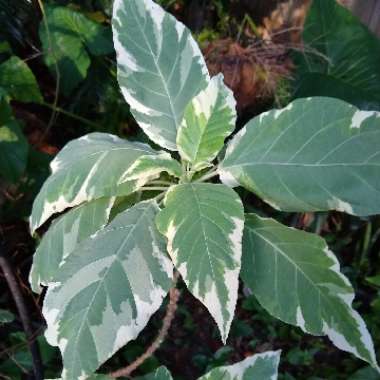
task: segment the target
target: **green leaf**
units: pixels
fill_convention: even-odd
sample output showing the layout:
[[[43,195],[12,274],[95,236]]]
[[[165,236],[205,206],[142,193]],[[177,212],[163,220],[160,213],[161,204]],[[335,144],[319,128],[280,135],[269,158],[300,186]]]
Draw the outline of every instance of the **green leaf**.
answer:
[[[297,86],[294,94],[294,98],[306,98],[310,96],[319,97],[327,96],[333,98],[341,99],[363,110],[380,110],[380,103],[378,103],[372,99],[360,89],[353,87],[348,84],[342,82],[335,78],[325,74],[315,73],[305,73],[300,76],[297,81]]]
[[[94,374],[96,375],[93,375],[89,377],[87,377],[87,380],[110,380],[114,379],[106,375]],[[58,378],[60,379],[50,379],[53,380],[65,380],[62,378]],[[48,378],[47,380],[49,380]]]
[[[240,362],[233,365],[220,367],[214,369],[207,374],[199,378],[199,380],[266,380],[276,380],[278,375],[278,369],[281,351],[269,351],[264,353],[253,355]]]
[[[12,54],[12,49],[8,41],[0,41],[0,54]]]
[[[139,377],[135,380],[171,380],[173,379],[169,371],[164,367],[159,367],[155,372],[141,377]]]
[[[67,7],[46,6],[46,20],[48,24],[49,32],[45,29],[45,24],[41,22],[39,32],[45,54],[45,62],[53,74],[56,75],[56,64],[60,73],[60,87],[65,95],[69,95],[76,86],[86,77],[91,61],[88,51],[94,56],[108,54],[113,52],[111,32],[109,28],[103,26],[89,19],[81,13]]]
[[[27,162],[28,144],[22,132],[19,122],[13,117],[11,108],[5,100],[0,97],[0,176],[11,182],[16,182],[24,172]]]
[[[107,224],[114,201],[114,198],[100,198],[100,199],[87,203],[81,205],[71,210],[56,220],[52,225],[41,241],[34,255],[33,262],[29,278],[32,289],[35,293],[40,293],[41,289],[40,284],[47,286],[55,282],[55,276],[60,267],[70,254],[74,251],[78,244],[101,229]]]
[[[41,103],[43,100],[40,90],[35,77],[33,73],[25,62],[16,56],[13,56],[0,65],[0,86],[9,94],[12,99],[22,102],[28,102]]]
[[[81,243],[70,255],[57,273],[55,286],[48,289],[44,304],[43,311],[48,327],[45,336],[50,344],[59,347],[63,355],[64,370],[62,376],[63,380],[82,379],[91,374],[120,348],[135,338],[145,326],[153,313],[159,308],[171,285],[173,267],[165,252],[165,241],[155,228],[154,218],[159,209],[155,201],[142,202],[120,214],[105,228]]]
[[[142,182],[128,182],[121,184],[121,180],[130,167],[139,157],[149,154],[155,154],[154,150],[145,144],[128,142],[115,136],[103,133],[92,133],[67,144],[51,163],[52,174],[46,181],[34,202],[30,224],[32,233],[55,213],[63,212],[66,208],[75,206],[84,202],[104,197],[110,197],[118,195],[128,195],[144,184]]]
[[[168,191],[165,200],[165,207],[159,214],[156,220],[159,231],[168,238],[168,251],[175,265],[192,294],[206,306],[218,325],[224,343],[227,339],[234,313],[238,294],[238,278],[240,270],[242,232],[244,221],[244,212],[240,198],[234,191],[223,185],[193,183],[174,186]]]
[[[3,324],[4,324],[13,322],[15,318],[14,314],[8,311],[9,310],[0,309],[0,327],[2,323]]]
[[[259,302],[269,313],[287,323],[298,326],[305,332],[318,336],[327,335],[334,345],[340,349],[352,353],[377,368],[376,358],[371,337],[362,318],[352,307],[352,302],[354,298],[354,291],[348,279],[341,273],[339,264],[335,256],[328,248],[324,240],[316,235],[289,228],[271,219],[262,218],[250,213],[246,218],[246,225],[243,242],[242,279],[257,298]]]
[[[365,279],[368,283],[377,287],[380,287],[380,274],[375,276],[370,277],[366,277]]]
[[[154,156],[150,155],[140,157],[130,168],[125,175],[121,180],[121,182],[135,180],[142,180],[146,182],[145,178],[149,178],[156,177],[160,176],[162,172],[166,172],[170,175],[179,178],[182,176],[182,168],[179,162],[171,157],[169,153],[162,153]]]
[[[380,169],[380,113],[367,111],[362,111],[340,100],[329,98],[311,98],[296,100],[283,109],[270,111],[255,118],[233,138],[229,146],[220,170],[222,181],[233,186],[237,183],[254,192],[278,210],[289,211],[319,211],[336,210],[355,215],[372,215],[380,212]]]
[[[314,0],[308,14],[304,29],[303,38],[306,45],[310,49],[314,49],[318,54],[313,51],[309,54],[303,54],[299,56],[299,63],[297,84],[299,87],[296,92],[296,97],[315,96],[337,96],[343,100],[351,102],[360,107],[371,109],[380,107],[380,88],[378,84],[380,80],[380,41],[351,12],[340,5],[334,0]],[[314,76],[317,74],[323,75],[320,77]]]
[[[354,375],[350,376],[348,380],[379,380],[380,378],[380,377],[379,373],[370,367],[366,367],[357,371]]]
[[[199,48],[188,29],[181,23],[151,0],[116,0],[114,4],[113,21],[114,42],[117,55],[119,85],[126,100],[129,104],[134,117],[145,132],[154,142],[169,150],[177,150],[176,141],[177,130],[183,118],[185,108],[195,95],[207,86],[209,76],[205,61]]]
[[[185,111],[184,118],[178,131],[177,140],[177,146],[182,159],[191,163],[193,171],[200,170],[208,166],[210,162],[214,160],[219,152],[223,147],[225,138],[229,136],[235,128],[236,118],[236,102],[232,92],[224,83],[222,74],[212,78],[207,88],[196,96],[187,107]]]

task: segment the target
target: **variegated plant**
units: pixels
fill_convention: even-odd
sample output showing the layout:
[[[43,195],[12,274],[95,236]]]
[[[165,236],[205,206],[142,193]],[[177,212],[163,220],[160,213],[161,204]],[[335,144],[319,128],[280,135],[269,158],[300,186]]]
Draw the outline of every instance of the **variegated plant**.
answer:
[[[313,335],[327,335],[333,344],[378,368],[372,340],[363,320],[352,306],[354,291],[348,279],[341,273],[337,259],[320,237],[290,228],[276,221],[253,214],[245,214],[240,196],[231,188],[241,186],[255,193],[276,209],[291,212],[306,212],[336,210],[363,217],[380,212],[380,113],[361,111],[342,101],[329,98],[313,98],[296,100],[283,109],[267,112],[252,120],[223,148],[225,139],[233,133],[236,120],[235,100],[232,93],[224,84],[222,76],[210,77],[203,57],[189,30],[151,0],[114,0],[113,31],[121,90],[136,120],[153,142],[167,150],[158,152],[148,145],[124,140],[107,134],[93,133],[69,143],[51,163],[52,172],[35,201],[30,222],[32,233],[55,214],[67,212],[54,221],[38,247],[30,277],[33,290],[39,293],[41,285],[48,287],[43,309],[47,324],[46,337],[49,343],[60,348],[64,365],[62,380],[92,379],[96,370],[119,349],[136,337],[162,303],[172,285],[173,271],[178,271],[190,292],[207,308],[217,324],[223,343],[227,340],[238,297],[239,276],[270,314]],[[234,366],[218,368],[201,379],[276,379],[279,353],[270,352],[250,358]],[[170,379],[170,373],[161,368],[151,379]],[[218,176],[222,184],[215,183]]]

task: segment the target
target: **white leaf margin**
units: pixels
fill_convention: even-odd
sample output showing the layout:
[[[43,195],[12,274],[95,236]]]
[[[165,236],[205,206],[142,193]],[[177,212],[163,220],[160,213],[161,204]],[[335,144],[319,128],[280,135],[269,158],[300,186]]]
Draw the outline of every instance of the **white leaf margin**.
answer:
[[[162,21],[167,14],[175,23],[176,30],[178,34],[179,39],[182,37],[183,33],[187,27],[173,16],[165,11],[160,5],[151,0],[138,0],[142,3],[144,3],[145,9],[149,12],[152,19],[154,21],[158,31],[162,31]],[[122,45],[114,32],[113,34],[113,41],[115,49],[120,58],[129,69],[136,72],[144,72],[145,68],[138,67],[134,59]],[[162,147],[169,150],[174,151],[178,151],[176,144],[172,144],[167,140],[158,135],[155,130],[151,128],[151,124],[139,121],[138,123],[150,139]],[[143,114],[151,116],[157,116],[157,112],[151,110],[136,99],[131,92],[124,88],[120,87],[122,93],[127,103],[135,110]],[[200,59],[201,63],[203,60],[202,73],[207,81],[208,83],[210,80],[210,75],[202,53],[199,46],[191,34],[189,39],[192,50],[192,56]],[[113,6],[113,19],[119,20],[117,13],[121,9],[124,2],[129,0],[115,0]],[[180,125],[181,120],[177,121],[177,132]],[[162,46],[162,40],[157,42]]]
[[[248,369],[254,366],[259,359],[268,360],[272,360],[274,364],[276,373],[270,378],[266,379],[256,379],[259,380],[277,380],[278,374],[278,368],[280,360],[281,354],[281,350],[276,351],[269,351],[251,356],[247,358],[242,361],[230,366],[217,367],[213,370],[198,379],[199,380],[208,380],[213,371],[223,371],[229,374],[233,380],[242,380],[245,373]]]

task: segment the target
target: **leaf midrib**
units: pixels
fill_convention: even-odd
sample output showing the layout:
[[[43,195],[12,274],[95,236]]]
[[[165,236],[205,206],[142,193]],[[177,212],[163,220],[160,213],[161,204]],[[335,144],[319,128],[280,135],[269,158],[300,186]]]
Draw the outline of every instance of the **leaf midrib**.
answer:
[[[169,103],[176,129],[177,129],[178,125],[178,118],[175,112],[171,97],[169,93],[169,90],[165,81],[161,70],[158,64],[156,57],[153,52],[151,46],[143,29],[139,19],[136,13],[134,6],[132,6],[134,16],[135,16],[136,20],[144,39],[149,49],[155,65],[165,90]]]
[[[312,286],[316,290],[320,297],[322,295],[325,300],[328,304],[330,301],[326,295],[319,286],[315,284],[296,262],[295,262],[279,247],[266,238],[261,234],[257,231],[257,229],[247,226],[245,227],[250,230],[251,230],[253,234],[257,235],[260,239],[264,240],[265,243],[269,245],[277,252],[281,254],[281,256],[285,258],[289,263],[295,267],[297,271],[301,273],[304,277]],[[325,321],[324,320],[321,314],[321,321]],[[265,229],[264,226],[262,229],[266,230]],[[330,268],[327,269],[330,270]]]

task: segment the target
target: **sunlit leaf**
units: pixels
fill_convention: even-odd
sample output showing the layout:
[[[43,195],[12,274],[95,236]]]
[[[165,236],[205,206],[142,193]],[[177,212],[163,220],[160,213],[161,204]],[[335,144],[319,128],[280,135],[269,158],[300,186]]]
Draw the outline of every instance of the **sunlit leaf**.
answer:
[[[29,277],[31,285],[33,291],[39,293],[41,290],[40,284],[47,286],[54,282],[55,275],[63,262],[75,249],[79,243],[95,233],[107,224],[111,209],[115,199],[109,198],[100,198],[100,199],[87,203],[81,205],[71,210],[54,222],[42,239],[33,257],[33,263]]]
[[[285,226],[272,219],[261,218],[253,214],[248,214],[246,218],[246,224],[243,241],[242,278],[245,283],[252,291],[262,306],[272,315],[287,323],[298,326],[304,331],[317,336],[327,335],[334,345],[340,349],[349,352],[366,361],[378,369],[372,340],[363,320],[353,308],[354,291],[348,279],[341,273],[339,264],[335,256],[328,248],[324,240],[316,235],[293,229]]]
[[[140,331],[144,328],[152,314],[159,308],[171,285],[173,267],[165,252],[165,241],[156,229],[154,219],[159,209],[154,200],[140,203],[119,215],[105,228],[81,243],[67,258],[55,277],[56,284],[48,290],[44,304],[43,311],[48,327],[45,335],[49,343],[60,348],[63,358],[64,368],[62,380],[84,379],[91,374],[120,348],[130,341],[136,338]]]
[[[380,213],[380,112],[360,111],[355,107],[337,99],[327,98],[297,99],[283,109],[269,111],[251,120],[234,138],[229,145],[220,171],[222,181],[232,186],[241,185],[254,192],[275,208],[284,211],[319,211],[336,210],[355,215],[370,215]]]
[[[116,0],[114,4],[113,21],[113,33],[118,66],[118,79],[123,95],[128,103],[135,118],[148,136],[156,143],[167,149],[176,150],[176,135],[184,114],[185,108],[195,95],[207,86],[209,76],[205,61],[197,44],[186,27],[172,16],[151,0]]]
[[[50,218],[53,214],[61,212],[67,208],[75,206],[85,202],[103,197],[129,194],[144,184],[144,181],[132,181],[121,184],[121,180],[130,167],[139,157],[150,154],[155,154],[154,150],[145,144],[128,142],[115,136],[103,133],[92,133],[71,142],[65,146],[51,163],[52,174],[46,181],[34,202],[30,224],[32,232]]]
[[[121,182],[135,180],[140,180],[146,178],[151,178],[159,175],[164,172],[170,175],[175,177],[180,178],[182,174],[182,168],[179,162],[171,157],[169,153],[162,153],[160,154],[143,156],[136,160],[136,161],[121,180]]]
[[[264,353],[253,355],[240,362],[233,365],[220,367],[215,368],[207,374],[199,378],[199,380],[266,380],[277,380],[278,370],[281,351],[272,352],[274,351],[269,351]]]
[[[192,170],[199,170],[209,165],[215,158],[224,145],[224,140],[232,133],[235,128],[236,116],[236,102],[232,92],[229,88],[225,86],[222,74],[213,78],[206,89],[196,96],[187,107],[185,111],[184,118],[178,131],[177,140],[177,145],[181,158],[192,164]]]
[[[169,190],[164,201],[165,207],[159,214],[157,218],[157,227],[168,239],[168,251],[176,267],[181,274],[191,293],[206,306],[218,325],[223,342],[227,339],[234,313],[238,294],[238,278],[240,270],[241,250],[241,243],[244,220],[243,208],[240,198],[234,191],[223,185],[194,183],[178,185]]]

